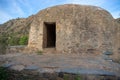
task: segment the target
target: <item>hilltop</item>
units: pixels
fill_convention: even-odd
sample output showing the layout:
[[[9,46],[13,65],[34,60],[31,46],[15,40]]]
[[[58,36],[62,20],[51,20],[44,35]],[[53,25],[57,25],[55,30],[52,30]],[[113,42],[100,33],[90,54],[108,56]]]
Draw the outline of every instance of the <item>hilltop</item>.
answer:
[[[17,37],[19,37],[23,35],[28,35],[29,33],[30,26],[32,22],[34,16],[33,15],[27,18],[19,18],[10,20],[5,23],[0,25],[0,31],[1,33],[5,32],[6,34],[11,35]]]

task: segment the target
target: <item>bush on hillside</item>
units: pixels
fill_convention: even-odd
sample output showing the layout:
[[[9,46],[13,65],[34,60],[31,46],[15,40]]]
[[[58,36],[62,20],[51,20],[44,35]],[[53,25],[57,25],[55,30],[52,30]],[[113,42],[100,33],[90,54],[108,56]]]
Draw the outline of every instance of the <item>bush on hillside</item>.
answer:
[[[6,34],[2,34],[1,36],[0,34],[0,54],[5,54],[6,53],[6,49],[8,45],[7,40],[8,40],[8,36],[7,38]]]
[[[8,80],[9,75],[6,69],[2,67],[0,67],[0,80]]]
[[[16,37],[9,37],[8,42],[9,45],[12,46],[19,45],[19,42],[20,38]]]
[[[28,36],[22,36],[19,41],[19,45],[27,45],[28,43]]]

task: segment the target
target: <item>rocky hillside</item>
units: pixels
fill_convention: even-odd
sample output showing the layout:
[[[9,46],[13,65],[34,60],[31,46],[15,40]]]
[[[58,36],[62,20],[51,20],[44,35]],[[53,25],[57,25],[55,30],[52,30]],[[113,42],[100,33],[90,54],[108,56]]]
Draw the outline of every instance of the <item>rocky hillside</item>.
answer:
[[[120,24],[120,18],[116,18],[118,19],[114,19]]]
[[[27,45],[28,41],[29,35],[30,26],[33,20],[34,16],[33,15],[27,18],[20,18],[9,20],[9,21],[5,23],[0,25],[0,46],[1,44],[0,50],[2,50],[3,51],[4,47],[2,46],[7,44],[8,45],[14,46],[19,45]],[[3,49],[1,49],[2,47]]]
[[[9,21],[5,23],[0,25],[0,33],[3,33],[4,32],[8,34],[9,35],[10,35],[14,36],[19,37],[23,35],[28,35],[29,33],[30,26],[32,22],[34,16],[33,15],[27,18],[20,18],[9,20]]]

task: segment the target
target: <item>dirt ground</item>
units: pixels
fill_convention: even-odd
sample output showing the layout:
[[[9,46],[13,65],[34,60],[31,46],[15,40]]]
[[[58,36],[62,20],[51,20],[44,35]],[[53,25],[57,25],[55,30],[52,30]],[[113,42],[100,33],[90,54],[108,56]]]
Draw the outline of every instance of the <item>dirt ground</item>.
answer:
[[[36,69],[37,71],[44,72],[51,72],[49,73],[56,72],[65,71],[73,73],[75,72],[77,73],[82,72],[82,70],[86,70],[88,71],[83,71],[83,74],[85,72],[87,73],[98,71],[104,70],[102,71],[108,71],[115,74],[116,75],[120,76],[119,74],[120,72],[120,64],[114,62],[110,60],[106,60],[105,57],[105,55],[95,55],[81,54],[83,55],[77,54],[50,54],[46,53],[40,54],[35,53],[31,54],[15,53],[17,54],[12,54],[0,55],[0,62],[2,66],[11,67],[9,68],[16,70],[20,70],[18,71],[25,69]]]

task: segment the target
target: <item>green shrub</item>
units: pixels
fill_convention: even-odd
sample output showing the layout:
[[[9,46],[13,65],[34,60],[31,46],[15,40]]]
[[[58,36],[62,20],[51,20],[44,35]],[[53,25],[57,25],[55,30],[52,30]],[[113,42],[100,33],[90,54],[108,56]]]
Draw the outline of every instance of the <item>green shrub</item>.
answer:
[[[38,55],[42,55],[44,53],[42,51],[38,51],[36,52]]]
[[[82,80],[81,77],[80,73],[79,75],[78,73],[75,78],[75,80]]]
[[[28,43],[28,36],[22,36],[19,41],[19,44],[22,45],[27,45]]]
[[[9,45],[12,46],[19,45],[19,42],[20,38],[16,37],[9,37],[8,42]]]
[[[5,68],[1,67],[0,68],[0,80],[8,80],[9,75],[8,74],[7,70]]]
[[[0,35],[0,52],[1,54],[5,54],[6,53],[6,49],[8,45],[7,43],[7,39],[8,39],[6,35],[4,34],[2,35]]]
[[[66,74],[64,74],[63,79],[65,80],[69,80],[69,76]]]

